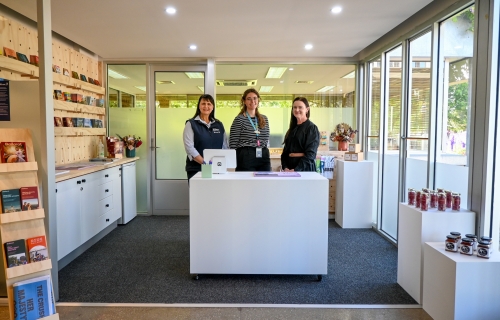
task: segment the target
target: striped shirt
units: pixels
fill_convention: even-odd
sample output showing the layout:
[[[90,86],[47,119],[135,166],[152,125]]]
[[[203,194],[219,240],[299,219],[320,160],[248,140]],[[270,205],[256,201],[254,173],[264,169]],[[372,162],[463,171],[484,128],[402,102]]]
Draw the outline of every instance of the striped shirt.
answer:
[[[230,129],[229,143],[230,149],[236,149],[242,147],[257,147],[257,141],[256,134],[253,127],[248,118],[245,114],[241,114],[236,117],[233,122]],[[265,121],[265,128],[258,128],[259,131],[260,132],[258,138],[260,141],[260,147],[269,147],[270,132],[268,120],[265,115],[261,115]],[[258,121],[256,117],[251,118],[254,123]],[[258,127],[258,122],[256,126]]]

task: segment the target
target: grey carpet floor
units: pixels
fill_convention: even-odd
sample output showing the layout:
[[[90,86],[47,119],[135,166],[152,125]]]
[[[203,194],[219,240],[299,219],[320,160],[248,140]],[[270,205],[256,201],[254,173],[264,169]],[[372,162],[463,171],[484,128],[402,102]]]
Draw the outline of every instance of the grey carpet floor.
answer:
[[[189,217],[142,217],[138,216],[127,225],[117,228],[59,272],[60,302],[142,303],[240,303],[263,304],[417,304],[397,283],[397,248],[370,229],[342,229],[333,220],[329,221],[329,243],[328,274],[318,283],[315,276],[275,275],[205,275],[199,280],[193,280],[189,272]]]

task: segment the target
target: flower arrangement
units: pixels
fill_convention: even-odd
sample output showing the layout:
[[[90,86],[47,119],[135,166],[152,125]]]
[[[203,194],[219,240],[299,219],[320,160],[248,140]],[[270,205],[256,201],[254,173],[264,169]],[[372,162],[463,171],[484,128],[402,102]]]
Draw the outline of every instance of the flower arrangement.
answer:
[[[117,135],[119,139],[123,141],[126,148],[130,150],[135,150],[133,149],[137,148],[142,145],[142,141],[140,137],[136,137],[135,135],[130,135],[121,137],[120,135],[116,134]]]
[[[358,130],[354,130],[351,126],[345,123],[341,123],[336,126],[335,131],[331,133],[330,139],[333,141],[337,141],[352,142]]]

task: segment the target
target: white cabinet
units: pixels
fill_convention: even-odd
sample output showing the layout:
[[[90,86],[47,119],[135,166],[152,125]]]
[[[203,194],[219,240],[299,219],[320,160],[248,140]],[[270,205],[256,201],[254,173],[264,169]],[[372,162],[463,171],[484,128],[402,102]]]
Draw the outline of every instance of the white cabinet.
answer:
[[[81,228],[80,207],[81,189],[83,190],[81,183],[81,179],[71,179],[57,183],[56,191],[57,213],[57,253],[58,259],[60,259],[68,254],[81,244]]]
[[[81,182],[80,206],[81,222],[82,243],[84,243],[93,237],[97,232],[95,222],[98,209],[99,193],[100,176],[96,173],[92,173],[78,178]]]
[[[56,183],[57,219],[57,226],[58,260],[63,258],[96,235],[121,217],[121,166],[117,166],[103,170],[60,182]]]

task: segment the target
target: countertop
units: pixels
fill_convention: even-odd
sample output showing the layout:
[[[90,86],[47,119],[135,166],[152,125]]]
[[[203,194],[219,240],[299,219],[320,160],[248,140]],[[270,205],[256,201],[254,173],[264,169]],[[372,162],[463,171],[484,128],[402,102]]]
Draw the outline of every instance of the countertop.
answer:
[[[77,166],[79,165],[84,166],[88,166],[88,167],[77,169],[67,170],[63,170],[69,172],[65,173],[61,173],[57,174],[58,170],[56,170],[56,178],[56,183],[95,172],[107,169],[113,167],[139,160],[139,157],[134,157],[132,158],[125,158],[116,160],[112,162],[94,162],[86,161],[68,164],[65,165]],[[64,165],[58,165],[61,166],[66,166]]]

